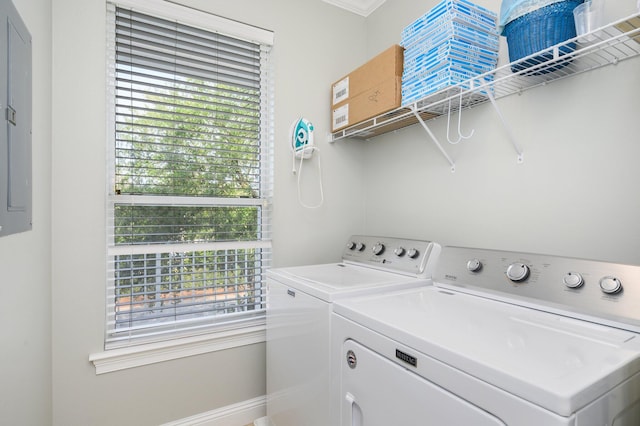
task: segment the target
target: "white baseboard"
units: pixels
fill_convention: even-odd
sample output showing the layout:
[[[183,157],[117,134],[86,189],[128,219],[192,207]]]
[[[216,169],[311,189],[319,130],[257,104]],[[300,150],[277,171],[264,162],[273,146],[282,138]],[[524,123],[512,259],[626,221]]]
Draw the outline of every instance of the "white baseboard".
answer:
[[[262,396],[256,398],[210,411],[172,422],[163,424],[162,426],[242,426],[251,424],[256,420],[266,415],[266,396]]]

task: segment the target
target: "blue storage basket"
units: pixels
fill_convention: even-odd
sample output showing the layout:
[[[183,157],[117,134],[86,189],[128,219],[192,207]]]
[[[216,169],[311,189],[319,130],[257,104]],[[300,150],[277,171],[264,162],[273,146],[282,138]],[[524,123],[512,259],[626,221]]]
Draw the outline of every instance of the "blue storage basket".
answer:
[[[567,40],[576,37],[576,31],[573,13],[573,9],[585,0],[564,0],[541,8],[526,14],[506,24],[503,33],[507,39],[510,61],[513,62]],[[513,64],[511,68],[513,72],[518,72],[554,58],[552,52],[548,52],[523,61]],[[559,60],[550,67],[546,67],[542,70],[534,70],[527,74],[533,75],[542,74],[554,71],[569,64],[571,60]],[[559,54],[564,55],[575,50],[575,43],[569,43],[559,48]]]

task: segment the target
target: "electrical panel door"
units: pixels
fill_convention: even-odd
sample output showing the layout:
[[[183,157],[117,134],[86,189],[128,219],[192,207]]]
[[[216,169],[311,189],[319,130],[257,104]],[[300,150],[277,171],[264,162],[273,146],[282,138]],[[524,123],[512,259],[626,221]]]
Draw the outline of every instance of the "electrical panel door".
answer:
[[[0,5],[0,21],[2,26],[0,33],[0,57],[2,61],[0,68],[0,104],[1,108],[0,123],[0,236],[26,231],[32,229],[32,143],[31,139],[32,121],[32,70],[31,37],[13,4],[4,0]]]

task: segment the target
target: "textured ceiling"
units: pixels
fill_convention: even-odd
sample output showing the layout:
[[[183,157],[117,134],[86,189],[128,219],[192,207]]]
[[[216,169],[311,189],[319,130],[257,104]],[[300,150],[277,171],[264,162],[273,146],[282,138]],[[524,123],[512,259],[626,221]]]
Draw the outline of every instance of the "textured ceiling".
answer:
[[[366,17],[386,1],[387,0],[323,0],[324,2],[340,7],[349,11]]]

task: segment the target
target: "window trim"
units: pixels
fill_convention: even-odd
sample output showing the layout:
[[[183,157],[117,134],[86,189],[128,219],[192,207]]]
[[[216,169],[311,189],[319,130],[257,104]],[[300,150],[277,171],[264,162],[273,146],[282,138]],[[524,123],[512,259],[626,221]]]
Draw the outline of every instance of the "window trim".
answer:
[[[274,33],[268,30],[226,18],[188,6],[175,4],[169,2],[165,0],[118,0],[114,1],[108,1],[107,4],[116,6],[129,8],[144,13],[148,13],[168,18],[189,25],[196,26],[209,31],[212,31],[258,43],[273,46],[274,40]]]
[[[115,346],[89,355],[89,361],[94,363],[97,375],[145,365],[259,343],[266,342],[266,318],[264,310],[254,317],[246,319],[236,324],[232,321],[227,323],[211,324],[200,329],[177,331],[174,336],[167,336],[162,340],[133,343],[127,346]],[[157,0],[118,0],[105,2],[109,13],[117,7],[125,7],[141,12],[178,21],[182,23],[268,46],[273,46],[274,32],[235,21],[192,8]],[[261,133],[268,136],[269,140],[260,142],[264,144],[273,143],[273,102],[274,90],[272,77],[273,65],[268,63],[263,73],[263,81],[270,86],[266,110],[263,104],[262,110],[266,118]],[[113,138],[112,131],[109,126],[115,113],[112,107],[107,107],[107,141]],[[111,26],[107,25],[107,66],[114,67],[109,61],[110,55],[111,43],[115,36],[109,33]],[[107,82],[108,100],[115,96],[114,89],[108,69]],[[273,183],[273,164],[262,172],[269,181]],[[271,247],[271,241],[267,240],[257,245]],[[109,149],[111,145],[107,143],[108,159],[113,160]],[[273,147],[267,149],[273,162]],[[273,196],[272,192],[267,196],[269,205]],[[107,189],[114,186],[107,178]],[[260,199],[261,204],[267,203],[266,199]],[[272,206],[262,205],[270,210]],[[265,131],[264,126],[272,128]],[[245,203],[254,205],[255,201]],[[105,340],[107,334],[105,322]]]
[[[221,327],[213,332],[132,346],[128,346],[115,349],[110,349],[102,352],[90,354],[89,361],[93,363],[97,375],[114,372],[171,360],[249,345],[266,342],[266,318],[262,316],[242,325],[238,328],[229,328]]]

